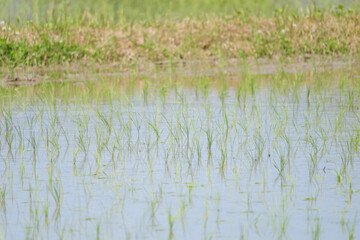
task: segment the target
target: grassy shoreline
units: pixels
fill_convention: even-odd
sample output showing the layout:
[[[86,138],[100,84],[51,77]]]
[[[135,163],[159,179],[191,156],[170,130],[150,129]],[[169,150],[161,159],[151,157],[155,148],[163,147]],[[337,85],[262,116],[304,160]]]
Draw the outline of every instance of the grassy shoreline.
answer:
[[[4,67],[49,66],[56,64],[62,64],[80,62],[100,63],[104,64],[119,63],[124,64],[153,61],[170,60],[202,60],[212,58],[226,58],[249,59],[303,56],[307,58],[315,55],[328,56],[358,56],[360,52],[360,18],[356,12],[338,11],[318,12],[302,16],[278,12],[273,18],[264,18],[249,16],[242,12],[228,17],[215,17],[204,19],[161,20],[148,22],[124,22],[116,24],[95,21],[85,14],[82,18],[75,19],[69,17],[48,19],[42,23],[24,22],[16,26],[2,21],[0,35],[0,65]]]

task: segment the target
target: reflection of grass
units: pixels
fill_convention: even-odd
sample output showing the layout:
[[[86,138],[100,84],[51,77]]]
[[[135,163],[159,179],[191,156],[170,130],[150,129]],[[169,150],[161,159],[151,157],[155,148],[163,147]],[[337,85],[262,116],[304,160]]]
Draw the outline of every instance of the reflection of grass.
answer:
[[[16,26],[11,26],[11,30],[0,31],[0,64],[5,65],[51,65],[57,63],[64,63],[82,60],[89,60],[106,63],[115,62],[128,63],[132,62],[171,59],[204,59],[216,57],[221,58],[265,57],[302,55],[307,54],[312,55],[359,54],[360,44],[358,38],[360,31],[360,26],[357,22],[358,13],[333,10],[324,12],[310,12],[306,14],[295,14],[285,11],[278,12],[271,18],[255,17],[237,13],[227,17],[215,16],[208,19],[192,19],[186,18],[178,20],[171,19],[165,19],[143,22],[139,21],[131,22],[126,21],[119,24],[109,23],[103,24],[88,16],[74,19],[70,18],[58,18],[52,15],[41,24],[21,22]],[[7,28],[10,24],[4,23]]]

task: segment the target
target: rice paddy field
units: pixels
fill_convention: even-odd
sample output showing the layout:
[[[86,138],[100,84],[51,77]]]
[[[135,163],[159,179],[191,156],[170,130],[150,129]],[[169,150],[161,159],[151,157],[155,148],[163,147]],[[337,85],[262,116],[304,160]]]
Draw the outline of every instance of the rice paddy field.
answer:
[[[359,239],[360,183],[360,75],[359,46],[360,30],[357,1],[319,1],[312,5],[305,1],[292,1],[291,5],[283,1],[167,1],[85,1],[37,1],[5,1],[1,10],[0,55],[0,239]]]

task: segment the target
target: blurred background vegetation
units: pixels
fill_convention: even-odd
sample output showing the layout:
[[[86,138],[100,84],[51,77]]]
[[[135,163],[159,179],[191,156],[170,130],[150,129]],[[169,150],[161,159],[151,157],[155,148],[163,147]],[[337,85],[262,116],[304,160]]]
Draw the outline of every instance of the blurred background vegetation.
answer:
[[[118,23],[124,21],[149,21],[157,19],[180,19],[185,17],[200,18],[211,17],[212,15],[221,16],[242,13],[259,17],[271,17],[279,9],[285,10],[293,14],[298,14],[307,13],[310,8],[317,8],[321,10],[327,10],[333,8],[343,7],[344,10],[359,9],[360,5],[360,0],[0,0],[1,4],[0,12],[1,20],[14,23],[18,20],[31,20],[35,22],[43,20],[50,16],[69,16],[76,18],[83,16],[85,13],[101,20],[113,23]]]

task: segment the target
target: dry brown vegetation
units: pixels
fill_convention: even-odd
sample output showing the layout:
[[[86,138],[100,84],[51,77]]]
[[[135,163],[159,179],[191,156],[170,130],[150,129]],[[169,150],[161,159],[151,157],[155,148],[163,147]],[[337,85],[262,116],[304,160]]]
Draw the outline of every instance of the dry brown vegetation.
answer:
[[[11,31],[1,31],[0,38],[7,38],[11,42],[24,42],[29,46],[60,43],[66,46],[76,46],[71,54],[77,59],[102,61],[103,62],[119,62],[135,60],[147,60],[154,61],[166,59],[205,59],[213,57],[238,58],[244,57],[249,58],[302,55],[358,55],[360,47],[360,27],[359,16],[355,14],[338,15],[334,14],[322,14],[318,16],[296,17],[276,17],[269,19],[236,16],[227,18],[214,18],[206,20],[195,20],[187,18],[179,21],[161,21],[150,23],[126,23],[113,26],[101,26],[90,24],[69,25],[58,27],[49,24],[42,27],[36,27],[29,25],[18,29]],[[77,53],[80,48],[81,54]]]

